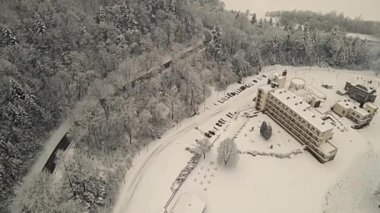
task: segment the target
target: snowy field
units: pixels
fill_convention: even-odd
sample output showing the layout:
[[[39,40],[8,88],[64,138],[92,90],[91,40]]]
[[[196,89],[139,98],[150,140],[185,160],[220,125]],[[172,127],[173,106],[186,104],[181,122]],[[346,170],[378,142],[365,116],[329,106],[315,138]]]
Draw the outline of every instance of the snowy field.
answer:
[[[206,159],[202,158],[185,182],[169,206],[169,211],[183,194],[196,195],[207,203],[205,213],[295,212],[378,212],[377,204],[372,195],[375,188],[380,182],[379,132],[380,116],[376,116],[370,126],[358,131],[350,128],[351,121],[336,117],[342,123],[335,128],[332,143],[338,147],[338,153],[334,160],[322,165],[306,151],[290,158],[281,159],[270,156],[253,156],[241,153],[237,166],[230,170],[215,164],[218,144],[225,138],[234,138],[240,152],[257,151],[268,153],[285,154],[302,148],[300,144],[269,118],[260,112],[257,117],[247,118],[243,116],[244,112],[254,113],[252,99],[256,96],[257,88],[268,80],[260,76],[248,77],[244,82],[251,83],[254,78],[258,83],[223,103],[217,101],[224,96],[224,92],[215,92],[206,100],[206,105],[200,107],[200,114],[183,122],[170,130],[159,140],[150,144],[145,152],[134,159],[133,167],[127,172],[114,213],[151,213],[160,212],[171,195],[171,185],[192,155],[184,149],[204,137],[202,132],[213,129],[217,121],[222,118],[228,122],[217,130],[211,141],[217,139]],[[320,68],[275,66],[266,68],[263,74],[268,75],[288,69],[288,81],[295,77],[305,79],[307,83],[327,96],[327,100],[319,110],[323,112],[329,110],[334,103],[345,98],[336,94],[336,90],[343,89],[346,81],[362,82],[371,79],[376,87],[380,84],[380,79],[371,72],[358,72]],[[259,126],[263,120],[272,124],[273,136],[268,142],[259,135]],[[228,87],[227,92],[233,92],[242,85],[235,84]],[[229,112],[239,112],[232,120],[225,115]],[[334,85],[331,90],[322,88],[321,84]],[[379,97],[376,104],[380,106]]]

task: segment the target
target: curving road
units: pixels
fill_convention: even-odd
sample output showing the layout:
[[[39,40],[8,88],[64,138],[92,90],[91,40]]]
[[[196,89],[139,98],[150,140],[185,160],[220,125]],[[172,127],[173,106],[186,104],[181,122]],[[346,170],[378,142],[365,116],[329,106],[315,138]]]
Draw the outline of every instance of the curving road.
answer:
[[[187,146],[191,146],[197,138],[203,137],[200,132],[194,129],[196,127],[205,130],[211,129],[218,119],[222,118],[229,112],[238,111],[246,108],[252,105],[252,100],[256,95],[256,90],[259,86],[266,83],[266,79],[262,79],[259,83],[222,104],[216,101],[217,95],[214,93],[211,97],[206,100],[207,110],[196,116],[182,122],[182,125],[168,131],[160,140],[151,143],[149,152],[143,154],[135,159],[133,167],[127,171],[123,187],[120,192],[119,198],[114,209],[114,213],[132,213],[136,212],[141,213],[145,213],[159,212],[171,194],[170,190],[170,186],[181,169],[185,166],[191,155],[183,149]],[[226,91],[233,91],[242,85],[235,84],[230,86]],[[249,77],[246,82],[252,82],[253,77]],[[176,163],[171,160],[176,158]],[[202,105],[199,109],[203,109]]]

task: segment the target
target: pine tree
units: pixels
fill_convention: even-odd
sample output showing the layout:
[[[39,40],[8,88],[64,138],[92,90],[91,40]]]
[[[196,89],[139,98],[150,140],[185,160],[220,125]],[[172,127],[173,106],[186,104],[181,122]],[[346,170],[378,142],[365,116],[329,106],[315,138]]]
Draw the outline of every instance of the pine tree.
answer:
[[[5,38],[5,44],[10,45],[15,45],[19,42],[18,41],[15,34],[8,28],[7,27],[3,27],[2,30],[3,37]]]
[[[257,18],[255,13],[253,13],[252,16],[251,20],[251,24],[256,24],[257,22]]]
[[[45,22],[44,22],[40,20],[35,20],[34,24],[35,24],[36,33],[41,36],[42,35],[44,34],[47,28],[46,27]]]
[[[261,126],[260,129],[260,134],[263,136],[267,130],[267,126],[268,126],[266,122],[264,121],[263,121]]]
[[[212,38],[208,45],[207,49],[210,55],[214,56],[217,60],[222,61],[224,57],[223,58],[222,43],[222,39],[223,35],[222,28],[216,25],[212,31],[211,30]]]
[[[263,138],[264,136],[264,139],[269,140],[271,138],[272,134],[272,129],[271,125],[267,124],[264,120],[260,128],[260,133]]]
[[[261,29],[263,26],[263,19],[260,19],[259,21],[259,25],[258,25]]]

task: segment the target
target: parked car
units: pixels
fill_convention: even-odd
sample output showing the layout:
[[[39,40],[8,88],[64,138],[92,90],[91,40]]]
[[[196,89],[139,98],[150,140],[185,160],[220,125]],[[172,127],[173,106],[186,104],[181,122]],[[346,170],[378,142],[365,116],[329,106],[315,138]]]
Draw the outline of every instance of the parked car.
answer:
[[[205,135],[206,137],[211,138],[212,136],[210,133],[206,132]]]
[[[221,127],[223,126],[219,123],[217,123],[215,124],[219,127]]]
[[[262,75],[262,77],[267,78],[267,76],[266,75]]]
[[[255,83],[259,82],[258,81],[254,79],[253,82]]]
[[[212,135],[215,135],[215,132],[210,130],[209,129],[209,133]]]

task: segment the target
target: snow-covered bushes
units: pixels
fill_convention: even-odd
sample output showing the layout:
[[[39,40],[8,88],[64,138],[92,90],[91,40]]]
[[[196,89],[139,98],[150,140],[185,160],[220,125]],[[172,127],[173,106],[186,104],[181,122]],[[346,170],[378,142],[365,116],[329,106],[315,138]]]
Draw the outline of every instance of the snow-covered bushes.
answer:
[[[180,173],[174,182],[171,187],[172,192],[174,192],[178,190],[180,186],[181,186],[193,169],[194,169],[202,155],[200,154],[194,154],[192,158],[189,161],[186,166]]]

